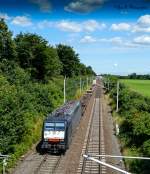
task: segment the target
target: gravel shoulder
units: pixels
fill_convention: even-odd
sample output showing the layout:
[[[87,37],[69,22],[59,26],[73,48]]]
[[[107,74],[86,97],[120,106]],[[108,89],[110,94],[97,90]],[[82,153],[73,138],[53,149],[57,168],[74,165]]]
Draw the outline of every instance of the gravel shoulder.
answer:
[[[117,155],[121,156],[120,148],[118,140],[115,134],[114,127],[113,117],[112,117],[110,105],[109,107],[108,102],[104,95],[104,93],[101,98],[102,105],[102,109],[104,124],[104,129],[105,145],[105,153],[108,155]],[[124,169],[124,164],[121,158],[106,158],[106,162],[115,166],[119,168]],[[114,171],[116,170],[108,169],[107,167],[107,173],[110,174],[120,174],[120,172]]]

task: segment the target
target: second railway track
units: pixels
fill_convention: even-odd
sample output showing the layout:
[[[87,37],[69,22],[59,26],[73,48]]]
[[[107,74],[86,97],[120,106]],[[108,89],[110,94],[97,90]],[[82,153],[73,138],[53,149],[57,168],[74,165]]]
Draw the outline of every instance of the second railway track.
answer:
[[[80,163],[77,172],[77,174],[106,174],[106,167],[104,166],[102,166],[92,161],[87,160],[82,157],[83,154],[96,155],[103,154],[104,156],[105,152],[104,135],[103,129],[103,125],[102,108],[102,104],[100,98],[101,94],[101,90],[100,87],[98,87],[96,93],[95,100],[91,114],[91,118],[90,118],[87,132],[84,143],[82,151],[82,156],[81,154]],[[105,162],[105,158],[100,159]],[[99,159],[98,157],[97,159]]]

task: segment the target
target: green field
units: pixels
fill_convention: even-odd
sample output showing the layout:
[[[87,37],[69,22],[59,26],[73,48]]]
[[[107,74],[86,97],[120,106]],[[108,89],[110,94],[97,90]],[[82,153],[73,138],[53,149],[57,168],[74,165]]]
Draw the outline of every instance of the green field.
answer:
[[[124,79],[119,81],[121,81],[121,82],[127,85],[130,89],[135,91],[143,95],[143,96],[147,96],[150,97],[150,80],[136,80]]]

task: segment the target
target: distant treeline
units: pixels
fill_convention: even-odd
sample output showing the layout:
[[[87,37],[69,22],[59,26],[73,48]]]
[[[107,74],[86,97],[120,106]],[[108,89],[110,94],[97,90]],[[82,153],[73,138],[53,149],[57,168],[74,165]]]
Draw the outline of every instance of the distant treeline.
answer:
[[[134,73],[131,74],[126,76],[118,76],[118,78],[123,79],[135,79],[146,80],[150,80],[150,74],[141,75]]]
[[[40,139],[41,131],[44,118],[57,107],[63,104],[63,80],[65,75],[67,77],[66,84],[67,99],[73,99],[78,91],[80,84],[80,77],[82,77],[82,89],[84,89],[86,85],[86,76],[90,77],[96,74],[95,73],[90,66],[86,66],[80,62],[79,55],[75,52],[73,48],[67,45],[59,44],[55,46],[49,45],[47,41],[39,35],[30,33],[21,33],[12,38],[12,34],[9,30],[4,20],[0,20],[0,153],[5,154],[9,154],[10,156],[7,168],[12,167],[18,158],[22,155],[36,142]],[[0,162],[0,174],[2,169],[1,160]]]

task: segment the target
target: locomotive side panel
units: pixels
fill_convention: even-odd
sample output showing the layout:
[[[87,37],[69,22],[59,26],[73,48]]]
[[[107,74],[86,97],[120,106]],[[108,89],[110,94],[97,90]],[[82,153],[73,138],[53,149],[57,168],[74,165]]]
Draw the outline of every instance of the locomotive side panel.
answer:
[[[72,129],[73,135],[80,121],[81,117],[81,105],[80,103],[78,107],[77,107],[73,113],[72,120]]]
[[[69,138],[68,136],[69,142],[68,142],[70,146],[72,140],[73,134],[74,134],[79,123],[81,118],[81,104],[79,104],[79,105],[74,111],[72,114],[71,127],[68,131],[70,131],[68,134]]]
[[[72,139],[72,123],[70,122],[67,127],[66,132],[65,145],[66,143],[66,151],[68,149]]]

